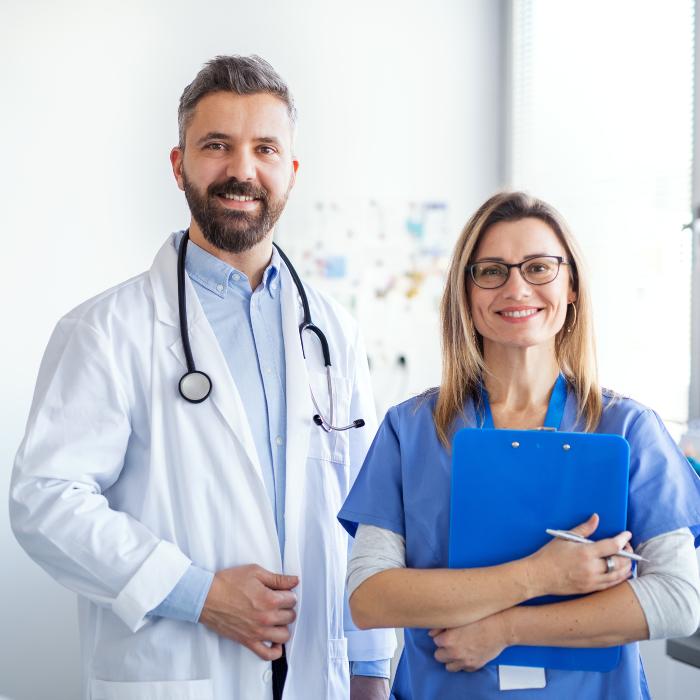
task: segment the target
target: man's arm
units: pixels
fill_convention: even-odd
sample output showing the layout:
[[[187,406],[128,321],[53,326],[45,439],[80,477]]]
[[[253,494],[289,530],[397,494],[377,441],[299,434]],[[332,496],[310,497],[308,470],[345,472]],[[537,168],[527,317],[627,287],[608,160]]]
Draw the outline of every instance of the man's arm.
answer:
[[[192,563],[178,547],[161,539],[129,514],[112,509],[103,493],[119,480],[131,432],[130,408],[126,390],[121,386],[121,373],[109,339],[78,317],[64,317],[53,333],[42,362],[25,435],[16,458],[10,491],[10,513],[12,529],[23,548],[59,583],[99,605],[109,607],[134,632],[146,623],[146,614],[166,597]]]
[[[214,574],[192,564],[171,592],[149,615],[174,619],[195,623],[201,622],[220,635],[242,644],[265,660],[273,660],[281,657],[281,645],[289,639],[288,625],[295,620],[296,596],[288,590],[298,585],[298,577],[274,574],[255,565],[235,567]]]
[[[165,599],[149,613],[149,616],[162,617],[195,623],[199,621],[200,616],[214,577],[213,573],[192,564]]]

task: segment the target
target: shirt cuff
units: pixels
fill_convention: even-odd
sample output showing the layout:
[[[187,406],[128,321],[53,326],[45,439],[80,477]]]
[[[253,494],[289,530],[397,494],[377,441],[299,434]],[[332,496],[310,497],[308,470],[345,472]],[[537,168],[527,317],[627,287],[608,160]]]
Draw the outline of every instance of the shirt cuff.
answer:
[[[387,658],[373,661],[350,661],[350,671],[352,676],[363,676],[374,677],[390,679],[390,665],[391,659]]]
[[[191,564],[167,597],[155,608],[150,612],[148,616],[156,616],[196,623],[199,619],[205,601],[215,574]]]

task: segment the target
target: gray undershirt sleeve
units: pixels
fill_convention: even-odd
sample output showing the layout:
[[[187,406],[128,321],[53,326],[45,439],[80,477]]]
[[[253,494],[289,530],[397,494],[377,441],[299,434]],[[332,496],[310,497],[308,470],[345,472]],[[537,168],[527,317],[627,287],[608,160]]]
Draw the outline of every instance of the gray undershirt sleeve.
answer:
[[[694,544],[694,537],[687,527],[651,538],[637,547],[636,552],[650,561],[638,563],[637,577],[628,581],[637,598],[645,616],[649,630],[649,639],[658,639],[689,636],[694,633],[700,623],[700,576],[698,570],[698,560]]]
[[[347,582],[348,597],[350,597],[357,587],[372,575],[391,568],[405,568],[405,541],[402,536],[390,530],[370,525],[360,524],[356,533],[348,565]]]
[[[693,535],[686,527],[653,538],[639,545],[635,551],[650,561],[638,563],[637,577],[628,581],[638,600],[647,621],[650,639],[689,636],[695,631],[700,623],[700,577]],[[347,587],[349,595],[368,578],[381,571],[393,568],[405,568],[405,539],[395,532],[375,526],[360,524],[356,534],[348,567]]]

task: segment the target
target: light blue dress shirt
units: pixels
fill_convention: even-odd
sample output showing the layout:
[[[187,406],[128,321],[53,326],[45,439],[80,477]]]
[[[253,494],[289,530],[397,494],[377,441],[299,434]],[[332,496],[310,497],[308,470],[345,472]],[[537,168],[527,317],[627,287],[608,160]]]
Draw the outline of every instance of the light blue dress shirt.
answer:
[[[284,349],[282,328],[280,258],[275,248],[260,285],[253,291],[247,276],[189,241],[185,266],[207,318],[220,345],[245,407],[261,466],[265,487],[275,518],[281,555],[284,555],[285,529],[284,513],[286,465],[286,393]],[[214,574],[192,564],[164,601],[152,611],[151,615],[197,622],[213,579]],[[351,663],[352,674],[389,678],[389,659]],[[177,247],[182,237],[182,232],[174,239]]]

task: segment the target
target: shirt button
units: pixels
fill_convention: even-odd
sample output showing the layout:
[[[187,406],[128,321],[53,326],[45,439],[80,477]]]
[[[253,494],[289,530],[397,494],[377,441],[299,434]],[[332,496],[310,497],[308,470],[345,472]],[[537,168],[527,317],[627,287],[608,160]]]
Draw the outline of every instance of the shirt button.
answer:
[[[267,683],[271,681],[272,677],[272,671],[269,667],[263,672],[262,677],[264,682]]]
[[[272,290],[276,290],[277,286],[277,284],[276,283],[272,283],[270,286]]]
[[[237,282],[240,281],[241,277],[240,275],[236,273],[237,274],[233,274],[232,279]]]
[[[277,436],[275,440],[276,444],[279,446],[281,446],[283,444],[283,440],[281,436]]]
[[[224,290],[224,286],[221,284],[217,284],[217,288],[216,286],[218,292],[223,292]]]

